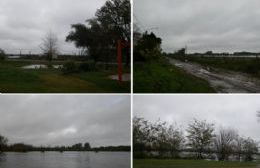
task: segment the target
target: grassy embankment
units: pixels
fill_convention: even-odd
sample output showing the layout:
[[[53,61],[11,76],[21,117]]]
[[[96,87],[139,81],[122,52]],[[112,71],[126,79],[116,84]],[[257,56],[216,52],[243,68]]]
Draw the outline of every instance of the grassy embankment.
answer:
[[[102,68],[94,72],[83,72],[65,75],[63,73],[61,69],[47,68],[49,69],[22,69],[22,66],[34,64],[48,64],[48,61],[9,61],[8,60],[0,62],[0,92],[3,93],[99,93],[110,93],[114,92],[123,93],[130,93],[130,82],[125,82],[121,85],[116,81],[109,79],[108,76],[117,74],[116,67],[106,70]],[[65,63],[58,61],[53,61],[52,64],[55,65]],[[129,73],[129,69],[124,71]]]
[[[232,161],[226,162],[211,161],[199,160],[166,160],[146,159],[135,159],[133,162],[133,167],[136,168],[257,168],[257,163],[255,162],[230,162]]]
[[[155,61],[151,63],[137,64],[134,65],[134,92],[137,93],[209,93],[216,92],[210,86],[208,82],[199,78],[195,77],[176,67],[167,63],[160,63]]]
[[[250,57],[248,58],[240,57],[242,58],[234,57],[202,57],[188,56],[184,58],[182,57],[173,57],[180,60],[188,59],[187,60],[189,61],[198,63],[204,66],[211,66],[217,68],[229,70],[236,71],[249,74],[255,77],[256,77],[260,78],[260,59],[258,58],[254,58]]]

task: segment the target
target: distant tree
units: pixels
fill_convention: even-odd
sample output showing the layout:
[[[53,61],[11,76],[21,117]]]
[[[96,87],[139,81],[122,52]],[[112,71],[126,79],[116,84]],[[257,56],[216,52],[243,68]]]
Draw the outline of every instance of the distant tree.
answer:
[[[215,149],[217,153],[218,159],[222,161],[224,160],[228,160],[229,156],[231,155],[234,150],[235,143],[235,139],[237,136],[237,132],[232,129],[225,129],[221,128],[219,132],[216,137],[215,136],[214,143]]]
[[[7,145],[8,139],[3,136],[0,135],[0,152],[3,152],[3,148]]]
[[[83,150],[83,146],[82,143],[78,143],[73,145],[72,144],[71,149],[75,151],[79,151]]]
[[[186,48],[182,48],[180,49],[176,52],[175,53],[176,55],[181,56],[185,56],[186,52]]]
[[[90,143],[86,142],[84,145],[84,150],[90,150],[91,148]]]
[[[56,35],[52,32],[50,32],[52,31],[48,32],[42,40],[42,42],[41,46],[40,46],[42,50],[44,55],[46,55],[48,61],[51,62],[53,58],[53,57],[57,55],[59,51],[58,50],[58,39]]]
[[[6,55],[3,49],[0,49],[0,61],[3,60],[5,60],[6,59]]]
[[[212,51],[208,51],[204,54],[208,55],[212,55],[214,53]]]
[[[194,120],[188,127],[187,130],[188,135],[187,136],[188,142],[188,146],[189,146],[197,152],[197,158],[201,159],[203,158],[202,153],[209,149],[212,143],[214,136],[213,132],[214,130],[214,125],[205,121],[199,121],[195,119]]]
[[[11,144],[10,148],[12,151],[19,152],[27,152],[32,151],[34,147],[32,145],[28,145],[23,143],[17,143],[12,145]]]
[[[244,154],[245,152],[245,160],[248,161],[252,161],[253,159],[253,155],[257,153],[258,151],[258,143],[252,139],[250,138],[248,138],[244,140],[243,149]]]

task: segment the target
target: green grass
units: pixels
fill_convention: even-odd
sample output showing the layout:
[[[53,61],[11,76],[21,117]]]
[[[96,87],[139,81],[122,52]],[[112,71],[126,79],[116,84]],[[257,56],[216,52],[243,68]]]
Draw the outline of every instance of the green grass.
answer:
[[[214,161],[194,160],[166,160],[146,159],[134,159],[133,164],[133,168],[255,168],[257,167],[257,163],[253,162],[220,162]]]
[[[32,69],[22,69],[21,67],[25,65],[36,64],[32,61],[5,61],[0,63],[0,92],[3,93],[130,93],[130,82],[125,82],[121,85],[116,81],[109,79],[108,76],[116,74],[118,72],[114,69],[106,70],[103,69],[96,72],[85,72],[67,75],[64,75],[60,69],[42,69],[38,70]],[[57,65],[57,62],[52,63]]]
[[[134,92],[137,93],[214,93],[215,91],[210,86],[208,82],[204,80],[191,75],[180,69],[174,66],[166,64],[154,63],[148,63],[141,65],[134,65]]]

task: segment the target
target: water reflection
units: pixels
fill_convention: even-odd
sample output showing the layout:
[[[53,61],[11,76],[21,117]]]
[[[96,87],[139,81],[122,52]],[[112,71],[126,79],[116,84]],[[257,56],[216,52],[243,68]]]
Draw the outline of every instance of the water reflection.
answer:
[[[0,168],[14,168],[18,167],[27,168],[56,168],[60,167],[65,168],[130,168],[130,152],[101,152],[97,153],[93,152],[63,152],[65,153],[57,152],[29,152],[27,153],[6,153],[0,156]]]
[[[24,69],[44,69],[48,68],[48,66],[43,64],[31,64],[33,65],[28,65],[21,67]],[[59,69],[63,67],[63,65],[52,65],[52,68],[57,69]]]

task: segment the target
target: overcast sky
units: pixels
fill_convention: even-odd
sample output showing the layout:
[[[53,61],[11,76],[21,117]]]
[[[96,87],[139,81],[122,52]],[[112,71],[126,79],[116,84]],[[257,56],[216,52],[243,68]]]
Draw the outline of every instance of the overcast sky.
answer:
[[[66,53],[70,53],[76,50],[73,44],[67,43],[65,41],[66,36],[67,36],[71,29],[71,24],[80,23],[84,23],[88,19],[93,17],[97,9],[101,7],[105,2],[107,0],[0,0],[0,48],[2,48],[7,52],[13,52],[18,53],[21,48],[23,53],[35,52],[39,52],[39,46],[42,42],[42,38],[44,37],[47,32],[51,31],[57,35],[59,40],[59,47],[61,52]]]
[[[209,50],[224,52],[222,51],[240,51],[244,50],[251,51],[260,51],[260,20],[259,22],[260,12],[259,8],[260,4],[260,0],[134,0],[134,9],[135,21],[142,30],[152,30],[163,39],[163,49],[168,52],[171,52],[187,45],[188,49],[188,52],[203,52]]]
[[[130,97],[126,95],[109,95],[105,96],[99,95],[82,96],[64,95],[57,96],[53,95],[38,96],[34,95],[20,96],[15,95],[5,96],[1,95],[0,98],[0,134],[3,135],[9,139],[10,143],[15,143],[22,142],[27,144],[40,145],[71,145],[75,143],[79,143],[90,142],[91,146],[112,145],[130,145]]]
[[[242,136],[254,138],[256,140],[260,141],[260,123],[256,115],[260,108],[259,99],[260,101],[260,95],[180,95],[170,96],[156,95],[152,96],[152,95],[147,96],[135,95],[134,98],[134,104],[133,102],[135,116],[142,117],[152,122],[156,121],[159,119],[175,124],[176,123],[183,129],[185,130],[190,122],[195,118],[201,120],[206,120],[209,122],[214,123],[217,130],[221,127],[229,128],[233,128],[239,132]]]

